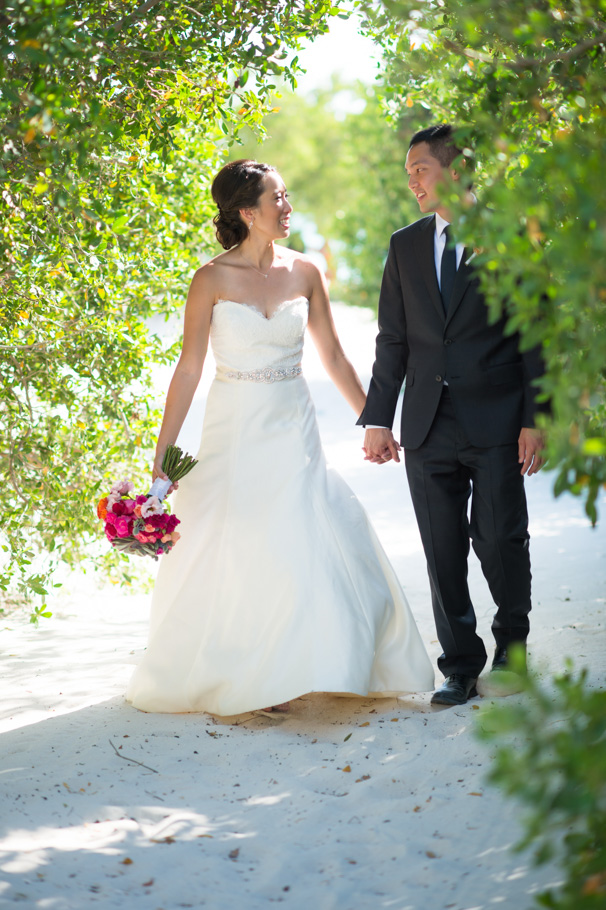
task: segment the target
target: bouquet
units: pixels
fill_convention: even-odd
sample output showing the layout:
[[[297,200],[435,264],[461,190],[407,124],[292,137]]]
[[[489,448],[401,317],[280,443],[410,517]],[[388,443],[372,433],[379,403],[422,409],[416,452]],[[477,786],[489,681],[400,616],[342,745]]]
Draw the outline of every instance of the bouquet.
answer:
[[[156,478],[148,494],[134,496],[134,484],[128,480],[119,481],[113,485],[108,495],[101,498],[97,506],[97,515],[104,523],[105,534],[112,546],[123,553],[152,556],[155,560],[160,555],[170,551],[181,535],[175,530],[180,521],[175,515],[170,513],[162,503],[172,485],[188,473],[198,462],[178,447],[171,444],[167,449],[162,462],[162,469],[170,479]]]

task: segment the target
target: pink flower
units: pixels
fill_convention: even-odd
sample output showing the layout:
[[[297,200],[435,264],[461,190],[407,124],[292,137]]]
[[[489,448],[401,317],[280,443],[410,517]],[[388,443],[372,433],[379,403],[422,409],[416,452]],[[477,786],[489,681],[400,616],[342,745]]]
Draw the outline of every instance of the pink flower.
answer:
[[[118,537],[125,538],[131,535],[132,529],[132,521],[125,516],[118,516],[115,520],[114,524]]]
[[[145,523],[145,531],[148,533],[153,533],[155,530],[155,526],[149,523]]]
[[[126,480],[116,482],[111,489],[110,494],[116,494],[119,496],[125,495],[129,493],[134,490],[134,483],[130,481]]]
[[[105,533],[108,540],[111,541],[117,536],[116,528],[112,525],[114,524],[106,523],[105,528]]]

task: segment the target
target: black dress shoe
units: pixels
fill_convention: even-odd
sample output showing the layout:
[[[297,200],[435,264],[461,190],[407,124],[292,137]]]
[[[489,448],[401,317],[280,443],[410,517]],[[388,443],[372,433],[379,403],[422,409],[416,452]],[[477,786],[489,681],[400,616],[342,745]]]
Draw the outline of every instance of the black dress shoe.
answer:
[[[526,673],[526,645],[521,642],[513,642],[506,646],[497,646],[495,652],[490,672],[499,671],[519,672]],[[511,659],[511,652],[515,652],[515,656],[512,664]]]
[[[462,705],[466,703],[468,699],[477,696],[476,682],[476,678],[466,676],[462,674],[453,674],[446,679],[442,685],[434,693],[431,699],[431,705]]]

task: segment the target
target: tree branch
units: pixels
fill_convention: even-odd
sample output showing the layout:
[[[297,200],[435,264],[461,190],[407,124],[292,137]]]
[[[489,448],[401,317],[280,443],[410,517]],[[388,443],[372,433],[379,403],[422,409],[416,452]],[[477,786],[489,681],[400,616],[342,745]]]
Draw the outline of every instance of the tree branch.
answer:
[[[521,69],[538,67],[553,62],[566,62],[573,59],[578,56],[582,55],[585,51],[602,44],[606,43],[606,32],[602,32],[597,36],[580,43],[564,53],[558,52],[551,53],[540,59],[529,57],[518,58],[507,65],[514,70]]]
[[[547,54],[542,58],[530,57],[519,57],[509,61],[497,58],[493,55],[472,48],[468,48],[450,40],[444,40],[444,46],[455,53],[473,60],[477,60],[490,64],[498,62],[510,69],[517,71],[525,69],[537,68],[553,62],[567,62],[581,55],[586,51],[592,48],[606,43],[606,31],[596,36],[580,43],[563,53],[559,51]]]
[[[125,761],[133,763],[153,772],[154,773],[160,773],[156,770],[147,765],[139,761],[120,754],[120,753],[114,744],[110,739],[109,742],[118,758],[125,760]]]
[[[127,16],[118,21],[115,25],[111,27],[112,31],[117,32],[121,31],[125,26],[130,24],[138,18],[148,12],[152,8],[158,4],[162,0],[147,0],[144,3]]]
[[[188,5],[184,4],[182,4],[182,8],[192,13],[197,16],[204,21],[204,17],[199,11]]]

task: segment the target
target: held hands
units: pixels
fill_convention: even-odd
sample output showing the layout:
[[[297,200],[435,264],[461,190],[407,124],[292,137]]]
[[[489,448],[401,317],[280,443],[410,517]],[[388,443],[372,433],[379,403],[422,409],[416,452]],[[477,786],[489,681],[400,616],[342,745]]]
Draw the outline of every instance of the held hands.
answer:
[[[396,462],[400,462],[399,454],[401,447],[395,440],[391,430],[384,428],[371,428],[366,430],[363,449],[365,453],[365,460],[375,464],[383,464],[392,460]]]
[[[543,433],[539,430],[530,428],[522,428],[518,441],[518,461],[522,465],[520,474],[530,476],[538,472],[544,464],[545,460],[541,453],[544,445]]]
[[[392,460],[398,462],[400,461],[399,453],[401,449],[400,445],[396,442],[391,431],[383,428],[366,429],[363,448],[366,460],[376,464],[383,464]],[[545,462],[542,452],[544,444],[543,434],[538,430],[530,428],[523,428],[520,433],[518,444],[518,455],[521,466],[521,474],[530,476],[538,472]]]

